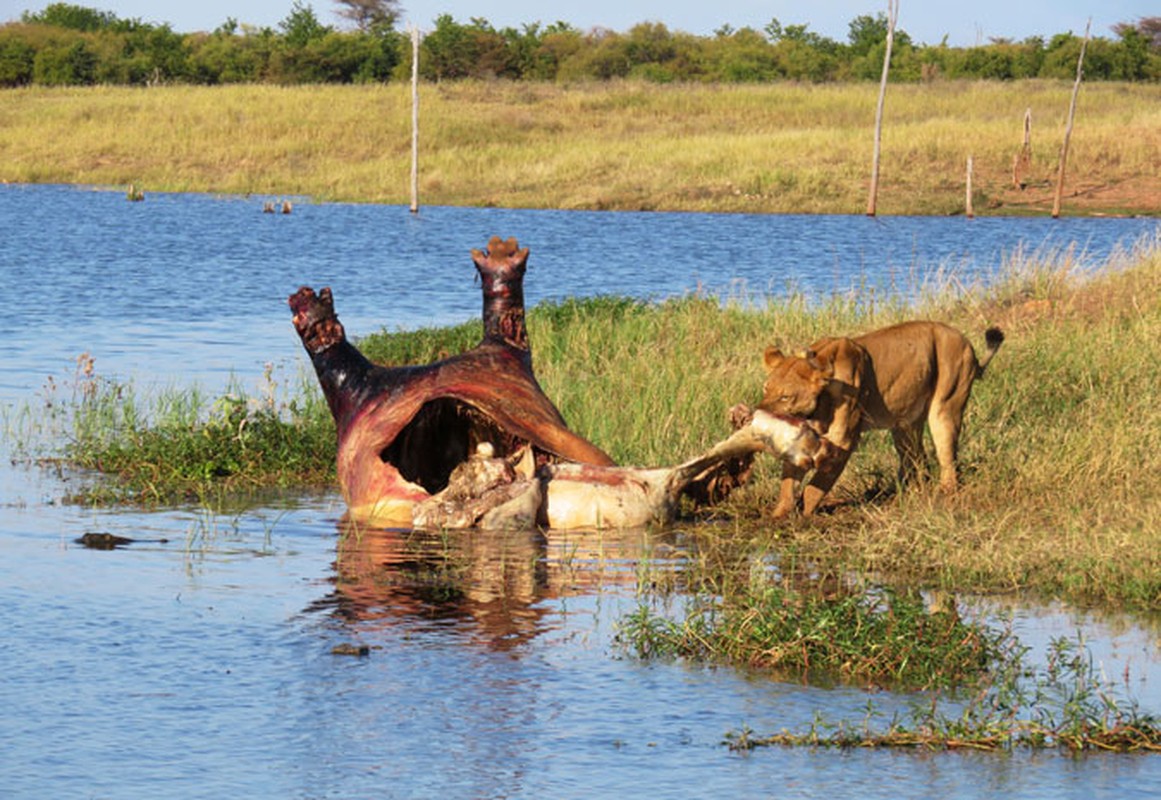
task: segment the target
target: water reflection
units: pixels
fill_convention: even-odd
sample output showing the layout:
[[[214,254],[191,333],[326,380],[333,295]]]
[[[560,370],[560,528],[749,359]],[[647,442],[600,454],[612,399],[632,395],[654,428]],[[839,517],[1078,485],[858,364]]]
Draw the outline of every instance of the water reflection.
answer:
[[[500,650],[512,649],[538,634],[545,611],[536,604],[549,591],[545,573],[543,536],[535,531],[457,531],[444,534],[394,529],[368,528],[340,522],[335,569],[335,590],[332,599],[337,616],[356,624],[361,634],[403,624],[430,631],[450,630]]]
[[[673,543],[675,533],[633,529],[617,531],[461,530],[437,532],[359,526],[345,520],[339,523],[333,594],[322,602],[363,636],[401,626],[420,632],[448,632],[499,651],[515,650],[556,625],[557,601],[567,597],[616,589],[632,592],[643,572],[676,574],[683,554]]]

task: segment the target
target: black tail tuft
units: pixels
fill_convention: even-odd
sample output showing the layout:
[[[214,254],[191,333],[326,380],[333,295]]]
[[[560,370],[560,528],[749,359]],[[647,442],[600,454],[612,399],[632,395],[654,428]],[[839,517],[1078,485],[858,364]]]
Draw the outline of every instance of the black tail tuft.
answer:
[[[985,333],[986,351],[978,361],[976,377],[982,378],[986,367],[998,350],[1005,339],[1004,335],[1000,328],[996,327],[992,327],[987,329]]]

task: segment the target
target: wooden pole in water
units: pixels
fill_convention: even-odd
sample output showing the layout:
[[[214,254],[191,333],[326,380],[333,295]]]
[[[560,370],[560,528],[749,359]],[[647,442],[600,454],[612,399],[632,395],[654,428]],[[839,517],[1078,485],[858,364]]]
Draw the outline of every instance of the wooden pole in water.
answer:
[[[895,26],[898,16],[899,0],[888,0],[888,25],[885,54],[875,121],[874,143],[871,181],[866,215],[875,217],[876,213],[879,169],[882,118]]]
[[[418,77],[420,33],[418,27],[411,25],[410,29],[412,48],[412,151],[410,183],[411,193],[410,213],[418,213],[419,208],[418,191],[419,118],[419,100]]]
[[[1057,182],[1052,213],[1054,219],[1058,218],[1060,213],[1065,176],[1067,156],[1079,89],[1083,73],[1083,61],[1090,34],[1091,18],[1087,22],[1085,35],[1078,59],[1076,77],[1071,98],[1069,112],[1060,156]]]
[[[965,212],[968,219],[974,218],[972,181],[973,171],[973,159],[970,154],[967,159],[966,176],[966,191]]]

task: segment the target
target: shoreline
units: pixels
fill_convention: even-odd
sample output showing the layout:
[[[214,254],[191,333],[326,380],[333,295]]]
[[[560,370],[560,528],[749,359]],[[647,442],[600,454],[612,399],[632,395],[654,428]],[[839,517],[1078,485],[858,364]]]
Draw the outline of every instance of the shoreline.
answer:
[[[672,209],[598,208],[560,208],[544,206],[480,206],[468,204],[441,203],[423,205],[417,213],[422,213],[422,208],[460,208],[559,212],[670,214],[741,215],[764,216],[800,216],[867,217],[866,213],[837,211],[817,212],[789,211],[755,211],[676,208]],[[147,194],[211,196],[218,199],[265,200],[273,198],[311,205],[333,204],[370,205],[398,208],[409,212],[408,203],[376,200],[344,199],[317,199],[307,194],[255,192],[229,192],[191,189],[152,189]],[[1061,210],[1060,218],[1161,219],[1160,207],[1121,212],[1094,210],[1089,212]],[[130,185],[57,182],[45,183],[0,180],[0,186],[19,187],[34,187],[55,186],[95,192],[125,193]],[[1025,219],[1051,216],[1049,211],[1007,208],[1007,213],[975,213],[972,218],[995,219]],[[945,214],[896,213],[878,213],[874,218],[963,217],[964,211]]]

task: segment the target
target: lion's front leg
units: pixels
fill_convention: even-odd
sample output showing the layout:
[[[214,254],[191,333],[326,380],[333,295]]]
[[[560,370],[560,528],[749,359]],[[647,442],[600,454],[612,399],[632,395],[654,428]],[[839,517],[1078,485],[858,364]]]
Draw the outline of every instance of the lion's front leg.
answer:
[[[811,516],[815,511],[822,500],[829,492],[843,471],[850,456],[850,450],[840,451],[836,449],[836,455],[819,466],[814,475],[803,491],[803,516]]]
[[[817,460],[815,473],[803,491],[803,516],[811,516],[840,477],[857,443],[858,435],[846,437],[840,442],[830,441],[822,457]]]
[[[795,510],[797,489],[805,477],[807,469],[797,467],[787,462],[783,462],[782,475],[778,500],[772,512],[773,519],[781,519],[788,516]]]

